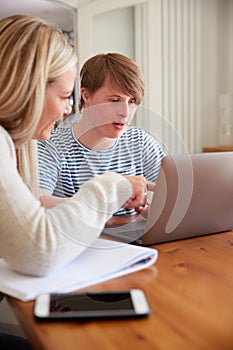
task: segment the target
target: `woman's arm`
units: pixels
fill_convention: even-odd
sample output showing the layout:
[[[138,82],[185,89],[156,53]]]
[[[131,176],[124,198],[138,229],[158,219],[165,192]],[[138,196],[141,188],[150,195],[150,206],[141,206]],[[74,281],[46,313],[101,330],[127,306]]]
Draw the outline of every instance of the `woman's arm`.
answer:
[[[44,208],[27,187],[18,173],[13,142],[7,133],[0,127],[0,209],[1,213],[0,230],[0,255],[12,268],[20,273],[41,276],[46,274],[67,264],[80,254],[92,243],[98,238],[107,220],[132,197],[133,206],[141,206],[145,201],[146,181],[144,177],[127,177],[114,173],[109,172],[87,181],[73,197],[64,201],[49,209]]]
[[[53,207],[60,203],[64,202],[65,201],[70,198],[65,198],[53,196],[49,191],[42,189],[40,189],[39,192],[40,196],[39,198],[42,205],[43,206],[48,209]]]
[[[0,255],[12,268],[21,273],[35,275],[45,275],[58,268],[62,267],[80,254],[99,236],[107,220],[133,195],[135,186],[142,189],[138,200],[142,202],[142,191],[143,181],[133,184],[128,180],[120,175],[113,173],[104,174],[85,183],[74,197],[61,203],[50,209],[42,207],[40,201],[35,198],[18,174],[15,157],[13,143],[9,136],[0,133],[0,208],[1,212],[0,233]]]

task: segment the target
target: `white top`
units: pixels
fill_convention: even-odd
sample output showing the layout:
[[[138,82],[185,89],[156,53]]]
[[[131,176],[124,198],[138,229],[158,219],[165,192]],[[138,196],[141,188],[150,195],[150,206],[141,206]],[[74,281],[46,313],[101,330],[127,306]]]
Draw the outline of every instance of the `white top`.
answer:
[[[99,236],[106,222],[132,195],[132,187],[129,181],[114,172],[109,172],[85,183],[74,197],[50,209],[45,209],[35,197],[24,183],[17,170],[15,149],[11,136],[0,126],[0,209],[1,213],[0,226],[0,256],[15,270],[22,273],[36,275],[44,275],[68,263],[76,257]]]

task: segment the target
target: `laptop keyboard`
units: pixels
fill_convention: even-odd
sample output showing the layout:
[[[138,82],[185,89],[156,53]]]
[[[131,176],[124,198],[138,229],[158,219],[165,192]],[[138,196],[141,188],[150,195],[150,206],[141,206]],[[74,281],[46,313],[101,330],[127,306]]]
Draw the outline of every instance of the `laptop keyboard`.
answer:
[[[138,221],[134,221],[126,224],[119,224],[108,226],[102,231],[102,234],[109,236],[126,243],[140,243],[142,237],[144,233],[146,225],[146,220],[142,220]]]

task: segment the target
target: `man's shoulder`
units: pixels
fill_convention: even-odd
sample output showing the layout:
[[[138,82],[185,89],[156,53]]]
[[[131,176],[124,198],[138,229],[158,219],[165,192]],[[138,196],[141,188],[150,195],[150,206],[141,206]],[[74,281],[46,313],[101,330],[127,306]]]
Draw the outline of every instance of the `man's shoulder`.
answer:
[[[125,132],[124,132],[123,136],[128,137],[133,137],[142,135],[146,135],[147,134],[146,131],[139,127],[133,126],[129,126]]]
[[[71,127],[57,127],[52,131],[49,139],[44,141],[38,141],[38,145],[41,147],[52,147],[50,148],[56,147],[60,147],[65,146],[66,148],[67,142],[69,145],[71,141],[72,142],[73,137],[72,135],[72,131]]]
[[[72,136],[72,125],[71,125],[67,127],[63,127],[61,126],[56,128],[51,132],[51,136],[50,136],[49,140],[59,140],[66,139],[68,135],[69,137]]]

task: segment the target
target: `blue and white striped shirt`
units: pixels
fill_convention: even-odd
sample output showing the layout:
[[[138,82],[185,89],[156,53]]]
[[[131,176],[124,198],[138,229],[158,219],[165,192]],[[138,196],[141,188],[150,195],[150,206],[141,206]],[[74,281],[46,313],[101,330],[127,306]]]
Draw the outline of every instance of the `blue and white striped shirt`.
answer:
[[[52,195],[60,197],[71,197],[78,191],[81,185],[91,178],[106,172],[111,171],[127,175],[143,175],[149,181],[155,182],[159,172],[162,159],[165,155],[159,144],[147,133],[143,129],[134,127],[129,127],[116,141],[113,147],[107,150],[103,150],[99,151],[87,148],[77,140],[73,132],[72,126],[68,127],[59,127],[53,131],[49,140],[45,141],[38,141],[38,147],[40,171],[40,187],[49,191]],[[132,214],[136,212],[131,209],[122,209],[114,215],[119,215]]]

